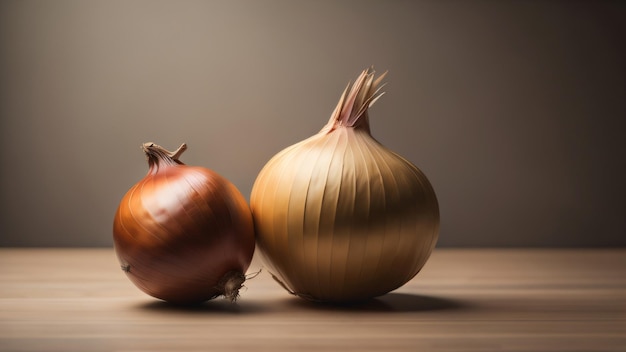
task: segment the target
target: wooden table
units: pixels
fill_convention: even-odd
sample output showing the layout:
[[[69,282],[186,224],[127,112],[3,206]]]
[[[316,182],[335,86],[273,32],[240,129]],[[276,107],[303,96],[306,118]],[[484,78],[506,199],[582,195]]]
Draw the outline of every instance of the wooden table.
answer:
[[[0,351],[340,351],[626,351],[626,249],[436,249],[423,271],[408,284],[394,292],[364,304],[341,306],[314,304],[289,295],[264,272],[248,282],[237,304],[218,299],[194,309],[174,307],[145,295],[133,286],[120,269],[112,249],[5,249],[0,249]],[[250,271],[258,270],[262,264],[255,259]]]

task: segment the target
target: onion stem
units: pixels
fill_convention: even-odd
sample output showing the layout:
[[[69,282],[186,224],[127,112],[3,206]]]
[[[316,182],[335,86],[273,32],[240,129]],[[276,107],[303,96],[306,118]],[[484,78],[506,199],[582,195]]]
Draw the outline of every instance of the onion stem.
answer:
[[[154,143],[150,142],[147,142],[142,144],[141,148],[147,156],[150,168],[157,167],[163,162],[168,165],[183,164],[179,159],[182,154],[186,151],[187,147],[186,143],[182,143],[174,152],[170,151]]]

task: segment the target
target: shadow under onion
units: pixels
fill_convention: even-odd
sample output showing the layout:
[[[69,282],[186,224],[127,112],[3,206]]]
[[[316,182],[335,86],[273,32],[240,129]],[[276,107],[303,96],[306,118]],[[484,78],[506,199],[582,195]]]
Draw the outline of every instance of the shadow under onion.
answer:
[[[333,311],[372,312],[410,312],[450,310],[457,310],[469,308],[469,304],[456,300],[445,298],[423,295],[418,295],[403,293],[389,293],[379,297],[357,302],[345,302],[339,303],[310,301],[300,298],[291,300],[290,305],[310,309]]]
[[[392,313],[415,312],[422,312],[452,310],[461,310],[471,308],[471,304],[457,300],[433,296],[391,292],[382,296],[362,301],[337,303],[321,302],[312,301],[293,296],[279,299],[265,301],[255,300],[238,301],[234,303],[220,298],[196,304],[175,304],[159,300],[143,302],[136,307],[142,310],[162,313],[207,314],[266,314],[290,312],[294,313],[305,310],[314,310],[320,312]]]
[[[175,312],[179,313],[202,314],[212,313],[221,314],[235,314],[258,313],[266,310],[262,305],[252,302],[231,302],[226,299],[215,299],[204,302],[191,304],[177,304],[159,300],[142,303],[137,307],[143,310],[157,312],[171,313]]]

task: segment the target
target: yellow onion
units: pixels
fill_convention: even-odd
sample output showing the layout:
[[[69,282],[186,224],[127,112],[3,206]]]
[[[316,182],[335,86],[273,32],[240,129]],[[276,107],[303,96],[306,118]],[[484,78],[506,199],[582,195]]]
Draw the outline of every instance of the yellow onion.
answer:
[[[367,109],[383,94],[380,89],[384,74],[374,81],[374,70],[369,69],[362,72],[354,83],[348,85],[329,121],[319,133],[279,152],[262,169],[253,186],[250,203],[256,231],[258,248],[270,273],[283,287],[293,294],[310,300],[336,302],[362,300],[378,296],[398,288],[413,278],[427,261],[437,241],[439,229],[439,210],[435,192],[425,175],[414,165],[375,140],[370,133]]]
[[[113,234],[116,253],[122,269],[133,283],[144,292],[159,299],[175,303],[198,303],[222,295],[231,300],[236,300],[239,290],[246,278],[245,273],[251,261],[255,247],[253,220],[246,200],[232,183],[213,171],[202,167],[184,165],[178,158],[186,149],[185,143],[173,153],[153,143],[144,143],[142,148],[148,158],[149,168],[148,174],[130,189],[121,200],[114,219]]]

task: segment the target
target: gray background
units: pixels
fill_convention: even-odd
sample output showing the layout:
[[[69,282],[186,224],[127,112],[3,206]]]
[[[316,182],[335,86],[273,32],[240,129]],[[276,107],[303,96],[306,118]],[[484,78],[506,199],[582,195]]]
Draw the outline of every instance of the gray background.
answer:
[[[625,142],[626,98],[625,5],[619,2],[533,1],[62,1],[5,1],[0,1],[0,246],[111,246],[112,217],[122,195],[148,171],[138,145],[149,140],[173,149],[185,141],[190,146],[182,161],[211,168],[230,179],[248,197],[257,172],[274,153],[317,132],[326,122],[347,82],[372,63],[379,72],[389,70],[387,93],[370,112],[373,136],[420,167],[432,181],[440,201],[442,222],[439,246],[626,246],[626,154]]]

